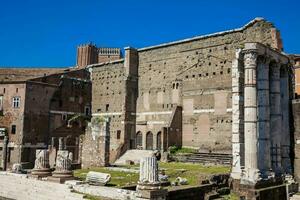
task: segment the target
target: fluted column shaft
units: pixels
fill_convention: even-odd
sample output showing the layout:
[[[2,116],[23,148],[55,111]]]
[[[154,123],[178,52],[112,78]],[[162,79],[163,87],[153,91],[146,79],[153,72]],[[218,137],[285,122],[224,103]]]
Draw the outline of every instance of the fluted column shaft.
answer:
[[[41,150],[36,150],[36,157],[34,169],[43,169],[47,168],[46,169],[50,168],[49,163],[49,151],[46,149],[39,149]]]
[[[154,184],[158,182],[158,166],[156,157],[152,156],[154,157],[146,157],[141,159],[140,166],[140,173],[139,182],[141,183],[145,183]]]
[[[243,175],[243,179],[250,183],[256,183],[259,177],[258,169],[257,156],[257,144],[258,140],[257,135],[257,82],[256,78],[257,62],[257,51],[247,51],[244,55],[244,72],[245,76],[244,81],[244,123],[245,147],[245,170]]]

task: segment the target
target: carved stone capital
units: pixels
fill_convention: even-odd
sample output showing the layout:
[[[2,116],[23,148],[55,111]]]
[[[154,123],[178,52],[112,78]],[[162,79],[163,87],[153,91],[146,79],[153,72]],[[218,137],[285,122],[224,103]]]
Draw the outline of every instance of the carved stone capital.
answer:
[[[254,50],[246,50],[248,51],[244,51],[244,62],[245,68],[256,68],[258,56],[258,52]]]

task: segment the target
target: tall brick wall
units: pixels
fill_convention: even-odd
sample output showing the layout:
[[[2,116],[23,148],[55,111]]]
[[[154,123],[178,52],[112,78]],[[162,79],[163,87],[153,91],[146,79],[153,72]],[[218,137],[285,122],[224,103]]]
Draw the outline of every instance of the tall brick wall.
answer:
[[[258,42],[272,47],[280,51],[282,46],[280,35],[271,23],[261,19],[256,19],[242,28],[210,35],[188,39],[146,48],[138,49],[138,58],[137,79],[136,83],[131,82],[131,90],[124,89],[125,82],[120,81],[121,85],[117,85],[119,78],[111,72],[124,69],[123,62],[114,62],[93,67],[93,97],[92,102],[93,112],[102,114],[114,112],[115,118],[117,113],[123,111],[129,113],[133,116],[129,122],[121,115],[120,122],[134,125],[123,129],[117,129],[112,126],[112,131],[118,130],[125,131],[125,135],[131,135],[131,141],[135,141],[136,133],[143,133],[143,147],[147,143],[145,139],[146,135],[151,132],[153,136],[153,143],[157,142],[157,134],[168,130],[172,117],[173,109],[178,106],[183,108],[182,113],[182,119],[176,121],[182,136],[179,142],[173,144],[193,147],[205,152],[214,152],[231,153],[231,125],[232,121],[231,98],[231,66],[237,48],[242,48],[245,42]],[[122,98],[137,94],[135,110],[129,108]],[[111,146],[115,146],[113,149],[128,141],[125,136],[115,141],[116,133],[111,134]],[[105,104],[112,104],[114,110],[104,111]],[[122,92],[122,96],[116,96],[117,92]],[[125,64],[128,59],[125,54]]]
[[[183,146],[189,146],[199,148],[204,151],[224,151],[230,153],[231,143],[231,66],[235,53],[235,49],[240,48],[246,42],[259,42],[271,46],[275,46],[272,36],[273,25],[264,21],[257,21],[242,31],[221,34],[213,37],[206,37],[176,44],[164,45],[161,47],[148,48],[139,50],[139,94],[137,106],[137,121],[158,121],[165,122],[170,116],[171,108],[177,105],[183,106]],[[164,125],[151,125],[143,128],[156,132]],[[178,82],[178,88],[175,86]],[[152,114],[149,112],[157,112]]]

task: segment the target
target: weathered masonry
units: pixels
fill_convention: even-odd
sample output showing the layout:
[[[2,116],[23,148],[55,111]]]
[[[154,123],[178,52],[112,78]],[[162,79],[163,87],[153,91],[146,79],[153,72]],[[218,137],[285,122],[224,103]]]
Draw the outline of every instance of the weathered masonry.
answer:
[[[231,154],[232,120],[233,109],[232,104],[232,64],[236,54],[236,49],[243,49],[246,43],[258,43],[262,46],[267,46],[280,52],[282,51],[282,44],[279,31],[269,22],[261,18],[257,18],[241,28],[187,39],[139,49],[125,48],[125,58],[102,63],[89,65],[92,83],[92,111],[93,117],[105,116],[110,117],[110,160],[114,161],[128,149],[152,149],[165,150],[172,145],[192,147],[204,152],[219,152]]]
[[[254,184],[263,179],[268,179],[275,176],[279,177],[283,174],[292,174],[291,152],[290,117],[290,105],[293,95],[293,71],[288,57],[264,45],[257,43],[246,43],[243,49],[236,51],[236,58],[233,63],[232,72],[232,107],[233,113],[232,136],[233,160],[232,177],[235,179],[240,179],[242,184]]]

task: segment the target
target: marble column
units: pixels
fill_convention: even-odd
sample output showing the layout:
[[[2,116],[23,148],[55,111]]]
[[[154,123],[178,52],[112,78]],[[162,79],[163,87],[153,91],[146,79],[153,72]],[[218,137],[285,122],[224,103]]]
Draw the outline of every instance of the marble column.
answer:
[[[281,137],[282,119],[281,106],[280,85],[280,66],[278,63],[274,63],[270,65],[270,107],[271,105],[270,112],[270,122],[271,144],[271,150],[272,168],[274,172],[278,175],[282,174],[281,159]]]
[[[271,162],[271,155],[270,150],[271,146],[270,141],[270,114],[269,91],[269,59],[261,57],[261,59],[258,59],[257,76],[257,106],[258,104],[257,110],[258,120],[257,124],[258,136],[258,168],[260,171],[262,178],[266,179],[270,176]]]
[[[71,170],[71,166],[73,158],[73,157],[72,153],[66,150],[59,150],[57,153],[56,163],[55,170],[52,174],[52,177],[57,178],[68,178],[73,177],[73,174]]]
[[[139,190],[147,189],[148,190],[152,190],[159,189],[160,187],[160,183],[158,177],[158,165],[157,160],[155,156],[150,156],[152,157],[145,157],[140,160],[140,175],[137,188]]]
[[[281,162],[284,174],[290,174],[292,173],[292,169],[290,157],[290,139],[291,141],[290,134],[290,123],[289,125],[290,117],[290,106],[289,101],[290,103],[289,85],[288,72],[288,67],[287,65],[283,65],[280,73],[281,101],[282,118],[281,139]]]
[[[233,62],[232,67],[232,122],[232,153],[233,159],[232,163],[231,176],[234,179],[241,179],[242,168],[244,159],[244,128],[243,121],[244,117],[243,104],[244,104],[243,97],[243,83],[244,79],[243,70],[243,62],[240,48],[236,52],[236,58]]]
[[[244,72],[245,76],[244,81],[244,128],[245,150],[245,167],[242,176],[242,183],[251,184],[255,184],[259,180],[259,176],[257,150],[257,145],[258,141],[257,134],[257,85],[256,77],[257,65],[257,52],[253,50],[249,50],[244,53]]]
[[[46,149],[40,149],[36,150],[36,156],[34,168],[31,173],[31,175],[36,177],[37,178],[50,176],[51,174],[51,172],[49,162],[49,151]]]

